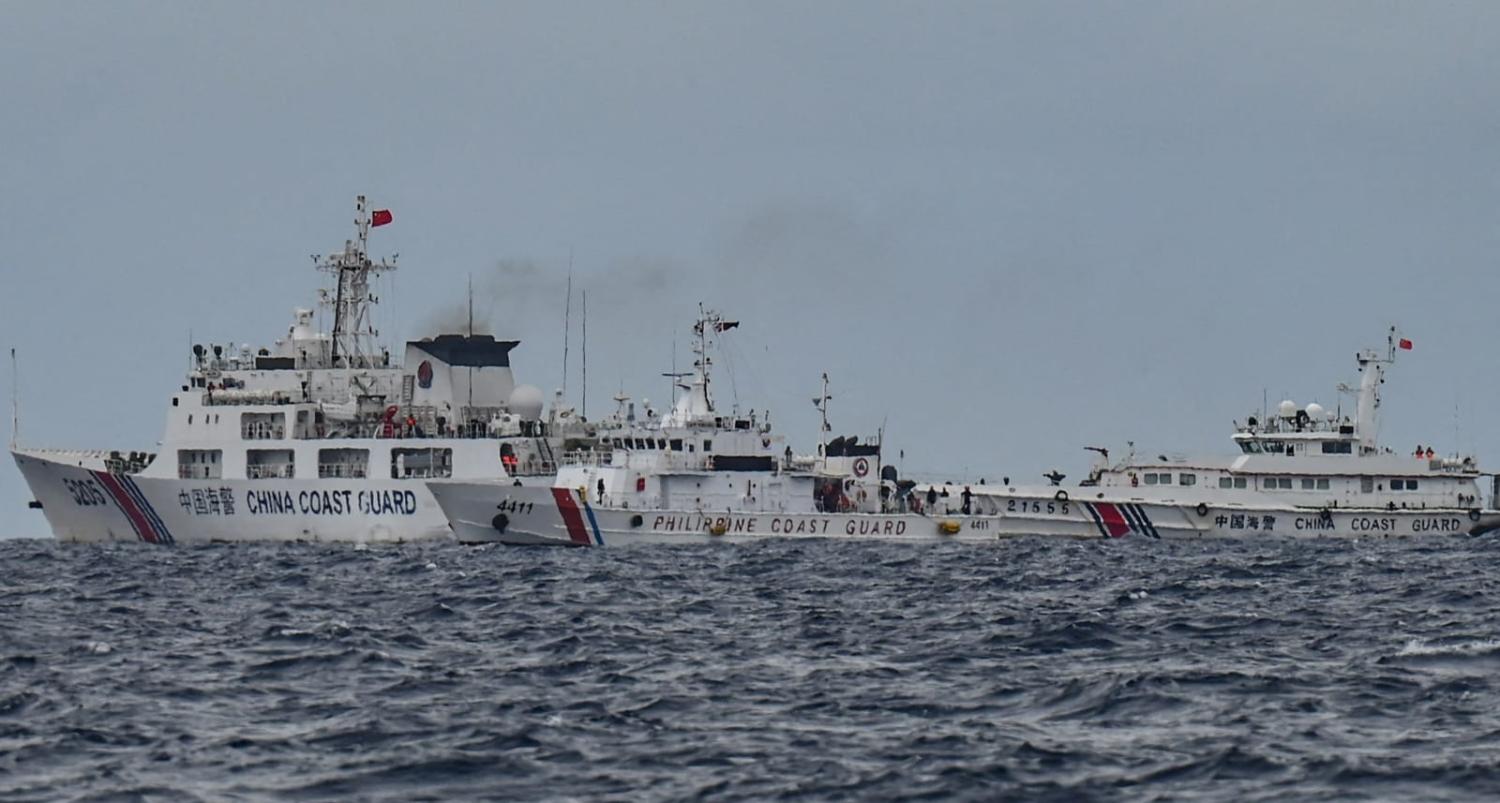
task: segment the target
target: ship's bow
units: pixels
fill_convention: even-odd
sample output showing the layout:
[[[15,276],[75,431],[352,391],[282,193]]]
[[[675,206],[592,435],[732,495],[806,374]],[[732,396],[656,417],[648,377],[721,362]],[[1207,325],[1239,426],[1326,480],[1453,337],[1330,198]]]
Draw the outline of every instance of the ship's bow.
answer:
[[[434,481],[427,485],[447,519],[456,539],[462,543],[501,543],[513,545],[545,545],[584,546],[597,544],[575,492],[559,488],[526,487],[502,483]]]

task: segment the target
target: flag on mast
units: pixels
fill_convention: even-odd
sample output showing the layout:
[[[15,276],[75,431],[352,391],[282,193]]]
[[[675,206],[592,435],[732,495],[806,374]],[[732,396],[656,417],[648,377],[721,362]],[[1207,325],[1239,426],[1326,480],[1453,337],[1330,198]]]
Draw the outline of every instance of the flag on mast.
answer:
[[[389,224],[393,221],[393,214],[389,209],[372,210],[370,226],[377,227]]]
[[[1402,338],[1398,342],[1398,347],[1403,350],[1413,350],[1413,343],[1410,339]]]

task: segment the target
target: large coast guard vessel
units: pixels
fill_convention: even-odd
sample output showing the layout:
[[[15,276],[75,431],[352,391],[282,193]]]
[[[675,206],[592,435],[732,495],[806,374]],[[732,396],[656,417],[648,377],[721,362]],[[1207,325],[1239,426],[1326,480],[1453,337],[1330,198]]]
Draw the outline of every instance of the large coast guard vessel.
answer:
[[[648,410],[638,418],[624,396],[617,397],[622,411],[598,425],[599,448],[570,454],[561,466],[552,487],[523,488],[482,481],[436,480],[428,483],[460,542],[526,545],[587,545],[742,540],[764,537],[845,535],[901,537],[940,536],[933,521],[919,516],[882,515],[897,484],[893,467],[881,467],[879,438],[838,437],[821,444],[816,455],[796,455],[773,430],[767,417],[724,410],[715,403],[711,389],[711,345],[716,335],[739,324],[704,310],[693,328],[695,366],[666,416]],[[824,393],[815,401],[824,412],[825,434],[828,397],[825,375]]]
[[[1411,454],[1399,454],[1378,444],[1381,387],[1398,351],[1412,346],[1391,329],[1384,353],[1366,349],[1355,354],[1360,377],[1358,387],[1339,386],[1356,397],[1352,417],[1315,403],[1302,407],[1284,400],[1273,413],[1261,412],[1234,424],[1235,453],[1223,456],[1138,455],[1132,445],[1124,459],[1110,463],[1107,450],[1096,448],[1096,464],[1080,487],[966,486],[960,494],[950,486],[916,487],[906,499],[926,504],[929,515],[961,515],[962,526],[1006,535],[1031,534],[1089,537],[1392,537],[1478,535],[1500,528],[1500,515],[1479,482],[1487,476],[1470,456],[1440,455],[1431,447],[1419,447]]]
[[[336,253],[316,259],[316,268],[330,276],[331,288],[320,292],[320,303],[332,312],[332,332],[317,332],[312,309],[297,309],[286,335],[267,348],[195,345],[185,383],[172,394],[160,449],[72,451],[12,447],[13,456],[56,537],[69,541],[401,541],[449,536],[448,525],[424,485],[427,479],[454,477],[549,484],[566,437],[583,434],[584,425],[568,410],[557,407],[544,419],[542,392],[514,382],[509,355],[519,342],[483,335],[448,333],[406,343],[400,359],[378,347],[371,314],[378,300],[371,291],[371,278],[395,268],[394,260],[373,261],[367,251],[370,229],[392,222],[389,210],[369,210],[363,195],[356,202],[357,236]]]
[[[767,426],[718,413],[710,397],[706,335],[721,324],[709,315],[696,326],[700,339],[694,377],[667,419],[643,431],[600,432],[613,448],[564,463],[551,488],[518,488],[492,482],[434,481],[429,484],[460,541],[569,545],[714,542],[793,537],[982,541],[1026,535],[1076,537],[1368,537],[1477,535],[1500,527],[1500,512],[1483,505],[1479,471],[1472,458],[1395,454],[1378,446],[1375,438],[1380,386],[1398,348],[1393,334],[1386,355],[1367,350],[1356,355],[1362,376],[1352,419],[1313,405],[1280,404],[1275,417],[1249,418],[1233,434],[1240,453],[1226,458],[1127,458],[1111,465],[1105,452],[1086,482],[1075,487],[913,483],[880,462],[879,442],[835,437],[809,459],[782,452]]]
[[[1493,510],[1494,486],[1487,501],[1480,480],[1486,477],[1472,456],[1439,453],[1431,446],[1418,445],[1412,453],[1399,453],[1378,444],[1381,389],[1398,353],[1413,346],[1391,328],[1384,353],[1370,348],[1355,354],[1360,380],[1357,387],[1339,386],[1340,393],[1354,393],[1353,417],[1313,402],[1302,408],[1290,400],[1234,423],[1235,453],[1219,457],[1139,456],[1132,447],[1123,459],[1111,465],[1102,449],[1082,497],[1109,498],[1120,494],[1147,514],[1142,521],[1100,521],[1101,534],[1152,534],[1149,529],[1216,535],[1268,535],[1369,537],[1480,534],[1500,527],[1500,511]]]

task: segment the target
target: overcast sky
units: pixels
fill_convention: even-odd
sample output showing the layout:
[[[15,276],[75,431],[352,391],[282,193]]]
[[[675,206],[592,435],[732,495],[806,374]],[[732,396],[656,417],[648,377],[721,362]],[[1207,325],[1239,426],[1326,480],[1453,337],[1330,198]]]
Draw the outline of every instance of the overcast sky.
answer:
[[[1500,466],[1496,304],[1500,278],[1500,3],[1284,3],[249,3],[5,3],[0,19],[0,341],[21,355],[22,442],[32,446],[154,448],[192,338],[265,344],[285,332],[293,306],[310,306],[320,278],[307,256],[342,246],[359,192],[396,216],[371,238],[374,252],[402,255],[379,319],[390,341],[429,334],[461,303],[472,274],[480,313],[497,335],[517,337],[516,378],[551,390],[562,383],[563,288],[571,255],[575,288],[589,290],[589,414],[605,414],[615,391],[664,401],[675,333],[681,362],[698,300],[737,318],[720,402],[771,410],[782,432],[806,449],[814,440],[819,373],[832,375],[835,429],[862,433],[886,424],[890,458],[904,449],[906,471],[1033,479],[1054,466],[1079,478],[1091,443],[1183,452],[1225,451],[1231,420],[1282,396],[1334,406],[1358,348],[1380,344],[1393,323],[1415,342],[1387,382],[1383,439],[1399,451],[1428,443]],[[13,462],[0,467],[0,535],[45,533]],[[580,403],[576,331],[568,391]]]

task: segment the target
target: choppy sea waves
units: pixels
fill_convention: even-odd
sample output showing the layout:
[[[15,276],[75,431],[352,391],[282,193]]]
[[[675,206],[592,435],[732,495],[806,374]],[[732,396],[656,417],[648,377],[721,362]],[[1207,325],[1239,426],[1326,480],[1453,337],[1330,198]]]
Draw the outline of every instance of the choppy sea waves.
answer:
[[[1500,543],[1488,540],[1187,543],[1024,540],[981,546],[774,542],[743,547],[570,550],[470,548],[442,544],[363,549],[350,546],[78,547],[37,540],[0,543],[0,799],[296,800],[545,799],[1213,799],[1494,799],[1500,795]]]

